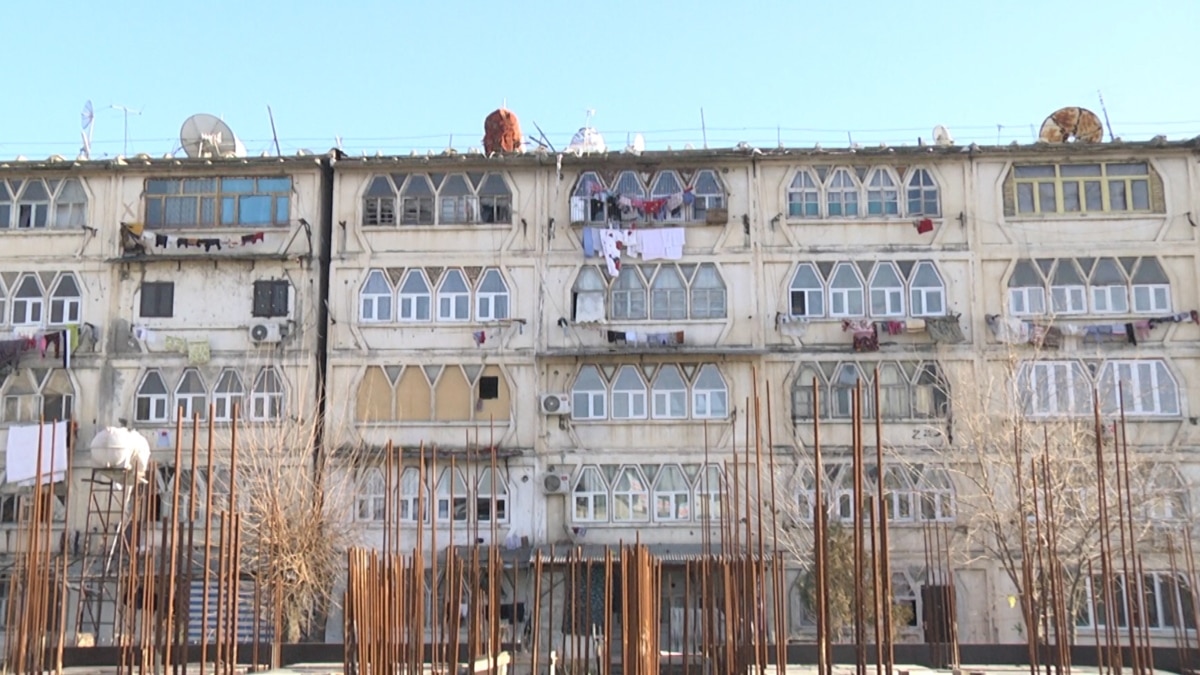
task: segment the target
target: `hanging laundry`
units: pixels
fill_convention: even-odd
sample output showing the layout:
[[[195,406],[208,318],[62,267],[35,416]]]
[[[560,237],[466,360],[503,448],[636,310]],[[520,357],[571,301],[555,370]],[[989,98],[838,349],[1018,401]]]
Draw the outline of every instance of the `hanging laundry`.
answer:
[[[684,228],[663,228],[659,229],[643,229],[636,232],[642,259],[647,260],[665,259],[670,260],[681,260],[683,256],[683,250],[685,239]]]
[[[606,293],[602,291],[584,291],[576,294],[575,311],[575,323],[603,323],[606,318]]]
[[[966,339],[959,324],[959,315],[949,315],[944,317],[926,318],[926,324],[927,330],[934,342],[943,343],[958,343],[965,342]]]
[[[187,352],[187,346],[186,342],[183,338],[175,336],[166,336],[164,343],[166,351],[172,352],[185,353]]]
[[[169,243],[168,236],[163,234],[154,235],[154,245],[159,248],[167,248]]]
[[[932,220],[928,218],[924,218],[913,224],[918,234],[924,234],[933,231],[934,225]]]
[[[187,355],[189,365],[203,365],[209,362],[211,356],[209,340],[187,341]]]
[[[905,321],[886,321],[878,323],[888,335],[899,335],[907,332],[907,326]]]
[[[265,236],[265,232],[258,232],[250,234],[243,235],[240,240],[243,245],[255,243],[264,241]]]
[[[214,238],[207,238],[203,239],[200,239],[196,242],[198,246],[203,246],[206,252],[209,252],[214,245],[219,250],[221,250],[221,240]]]
[[[1032,324],[1013,317],[1005,317],[998,315],[987,315],[985,319],[995,338],[1002,344],[1023,344],[1029,342]]]
[[[472,334],[473,335],[473,339],[477,347],[485,344],[486,340],[486,335],[485,331],[477,331]]]
[[[915,318],[904,321],[906,333],[917,333],[926,332],[927,328],[926,321],[922,318]]]
[[[583,228],[582,235],[582,246],[585,259],[596,257],[597,253],[596,248],[596,229],[588,226]]]
[[[1063,334],[1060,328],[1053,326],[1043,326],[1034,324],[1030,332],[1030,338],[1029,343],[1035,347],[1051,349],[1057,349],[1061,347]]]
[[[626,342],[626,333],[623,331],[618,331],[606,330],[605,333],[607,342],[611,343]]]
[[[22,356],[31,349],[28,341],[24,339],[8,340],[0,341],[0,368],[14,368],[18,366]]]
[[[620,272],[621,257],[627,243],[625,234],[622,230],[610,229],[604,229],[599,231],[602,251],[610,277],[618,277]]]
[[[878,335],[875,323],[869,320],[843,320],[842,325],[843,332],[852,332],[852,347],[855,352],[873,352],[879,350]]]

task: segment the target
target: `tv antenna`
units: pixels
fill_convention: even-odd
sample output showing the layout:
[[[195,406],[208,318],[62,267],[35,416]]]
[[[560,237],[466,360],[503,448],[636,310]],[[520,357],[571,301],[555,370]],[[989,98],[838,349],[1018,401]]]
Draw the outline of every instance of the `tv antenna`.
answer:
[[[245,157],[245,148],[229,126],[217,117],[207,114],[196,114],[186,119],[181,128],[180,135],[180,143],[187,156],[192,158],[229,157]]]
[[[94,109],[91,100],[85,102],[81,114],[81,136],[83,145],[81,149],[81,153],[84,159],[90,159],[90,153],[92,134],[94,127]]]
[[[129,134],[128,122],[130,114],[138,115],[142,114],[140,109],[135,110],[123,105],[112,104],[109,107],[123,112],[124,118],[123,156],[128,156],[128,142]]]

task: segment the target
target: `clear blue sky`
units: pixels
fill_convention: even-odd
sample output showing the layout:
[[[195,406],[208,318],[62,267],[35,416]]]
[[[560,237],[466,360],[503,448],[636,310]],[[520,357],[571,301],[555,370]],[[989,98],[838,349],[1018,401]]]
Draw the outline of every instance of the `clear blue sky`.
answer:
[[[529,134],[538,123],[559,149],[593,109],[595,125],[612,146],[623,147],[630,132],[643,132],[649,147],[700,145],[700,109],[704,110],[710,146],[729,147],[742,140],[773,147],[778,134],[787,145],[847,145],[847,131],[860,143],[913,143],[937,124],[946,124],[959,142],[1030,141],[1035,127],[1058,106],[1081,105],[1099,111],[1097,90],[1102,90],[1115,133],[1129,140],[1163,133],[1174,139],[1200,135],[1200,59],[1196,38],[1200,23],[1200,0],[1058,2],[965,0],[743,1],[470,2],[453,0],[369,1],[259,0],[58,1],[6,3],[4,14],[5,92],[0,110],[0,159],[78,153],[81,106],[90,98],[96,111],[92,157],[120,154],[123,140],[122,116],[111,103],[142,110],[129,118],[130,151],[161,155],[176,148],[179,125],[192,112],[222,115],[255,155],[271,147],[267,105],[272,105],[283,151],[329,149],[338,135],[349,152],[444,149],[452,133],[458,150],[480,145],[483,117],[506,101]]]

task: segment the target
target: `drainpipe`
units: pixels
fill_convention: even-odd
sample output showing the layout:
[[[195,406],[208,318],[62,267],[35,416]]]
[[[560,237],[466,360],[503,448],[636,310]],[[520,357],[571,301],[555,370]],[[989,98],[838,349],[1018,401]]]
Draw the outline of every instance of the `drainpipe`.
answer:
[[[320,187],[318,253],[316,367],[315,398],[316,404],[313,447],[313,467],[315,473],[321,471],[325,441],[327,402],[327,382],[329,358],[329,334],[330,324],[329,307],[333,218],[334,172],[336,159],[332,151],[320,163],[321,170]],[[318,481],[323,481],[323,476],[317,475]]]

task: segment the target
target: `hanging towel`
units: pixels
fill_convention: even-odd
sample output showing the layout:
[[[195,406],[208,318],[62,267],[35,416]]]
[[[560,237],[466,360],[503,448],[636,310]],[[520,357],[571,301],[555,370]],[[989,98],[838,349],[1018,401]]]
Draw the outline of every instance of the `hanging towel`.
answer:
[[[613,229],[605,229],[599,231],[601,246],[607,269],[611,277],[619,277],[622,252],[627,244],[624,231]]]
[[[950,316],[931,318],[926,320],[927,330],[934,342],[943,343],[960,343],[965,341],[965,337],[958,322],[958,315],[948,315]]]
[[[653,230],[644,229],[637,230],[635,234],[641,254],[643,260],[658,260],[667,258],[667,244],[664,230],[658,229]]]
[[[211,355],[209,340],[205,339],[200,341],[187,341],[187,351],[188,361],[190,365],[203,365],[209,362]]]
[[[582,238],[582,244],[584,256],[586,258],[591,258],[596,256],[595,228],[589,227],[583,227]]]
[[[605,299],[607,294],[603,291],[584,291],[576,294],[575,313],[575,323],[601,323],[605,321],[606,315]]]

